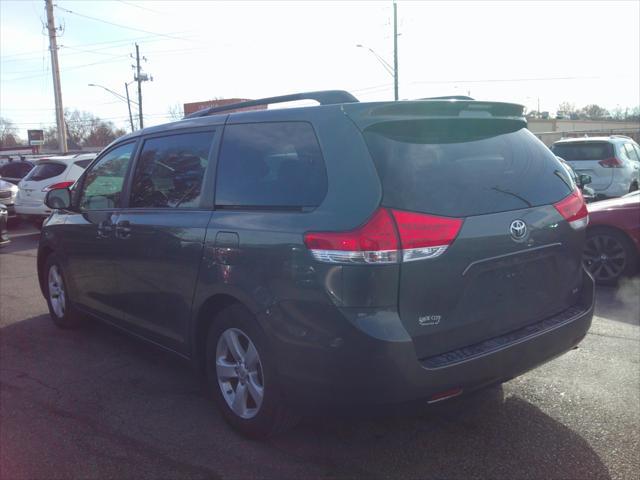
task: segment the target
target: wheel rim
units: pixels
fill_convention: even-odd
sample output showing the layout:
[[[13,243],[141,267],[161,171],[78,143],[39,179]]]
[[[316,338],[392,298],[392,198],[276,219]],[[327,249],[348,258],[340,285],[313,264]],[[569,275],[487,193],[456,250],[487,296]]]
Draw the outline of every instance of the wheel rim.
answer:
[[[623,245],[615,238],[605,234],[590,236],[586,242],[583,256],[585,266],[595,279],[602,281],[612,280],[620,276],[624,270],[626,265],[626,254]]]
[[[66,297],[64,287],[64,285],[60,271],[57,265],[52,265],[49,270],[48,278],[49,300],[55,315],[60,318],[64,316],[66,305]]]
[[[255,346],[248,336],[241,329],[231,328],[224,331],[218,340],[216,351],[216,369],[218,383],[224,399],[231,410],[238,416],[244,419],[250,419],[257,415],[263,402],[264,394],[264,380],[260,356]]]

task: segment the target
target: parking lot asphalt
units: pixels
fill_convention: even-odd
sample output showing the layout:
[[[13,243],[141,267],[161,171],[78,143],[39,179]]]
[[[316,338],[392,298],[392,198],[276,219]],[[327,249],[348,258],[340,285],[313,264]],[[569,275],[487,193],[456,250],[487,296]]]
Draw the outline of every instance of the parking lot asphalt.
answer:
[[[35,269],[38,231],[22,226],[11,230],[13,244],[0,251],[0,479],[31,479],[114,478],[123,479],[198,478],[225,479],[268,478],[289,479],[336,478],[437,478],[572,479],[595,478],[638,479],[640,466],[640,278],[630,279],[617,288],[598,288],[596,315],[592,328],[579,348],[500,387],[430,407],[372,415],[308,415],[297,428],[266,442],[247,441],[229,429],[204,393],[199,376],[178,359],[93,321],[76,331],[59,331],[49,319],[45,303],[39,291]]]

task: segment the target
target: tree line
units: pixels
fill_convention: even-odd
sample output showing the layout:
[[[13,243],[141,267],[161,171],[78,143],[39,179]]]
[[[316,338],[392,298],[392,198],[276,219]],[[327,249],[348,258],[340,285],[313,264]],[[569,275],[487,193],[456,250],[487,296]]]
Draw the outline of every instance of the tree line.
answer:
[[[65,109],[64,115],[67,137],[68,149],[75,150],[84,147],[104,147],[127,132],[123,129],[117,128],[112,122],[104,120],[86,111]],[[8,119],[0,117],[0,147],[10,147],[27,145],[27,139],[21,138],[15,125]],[[58,148],[57,131],[57,126],[44,127],[44,146],[53,149]]]
[[[574,103],[568,102],[563,102],[558,105],[557,109],[556,118],[564,118],[576,120],[608,120],[631,121],[640,121],[640,105],[633,108],[626,108],[616,107],[615,109],[609,110],[597,104],[590,104],[578,109]],[[534,110],[527,112],[527,118],[549,118],[549,112],[538,112]]]

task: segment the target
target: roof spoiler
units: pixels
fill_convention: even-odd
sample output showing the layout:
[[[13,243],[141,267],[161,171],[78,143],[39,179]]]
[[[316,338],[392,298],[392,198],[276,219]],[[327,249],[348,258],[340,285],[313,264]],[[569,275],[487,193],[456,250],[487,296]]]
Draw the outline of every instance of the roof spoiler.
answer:
[[[359,102],[358,99],[348,92],[340,90],[328,90],[326,91],[320,91],[300,93],[281,96],[271,97],[247,101],[216,107],[212,107],[203,109],[185,116],[184,119],[202,117],[231,110],[257,106],[303,100],[315,100],[321,105],[349,103]]]
[[[418,99],[419,100],[475,100],[475,99],[469,96],[458,95],[456,96],[446,96],[430,97]]]

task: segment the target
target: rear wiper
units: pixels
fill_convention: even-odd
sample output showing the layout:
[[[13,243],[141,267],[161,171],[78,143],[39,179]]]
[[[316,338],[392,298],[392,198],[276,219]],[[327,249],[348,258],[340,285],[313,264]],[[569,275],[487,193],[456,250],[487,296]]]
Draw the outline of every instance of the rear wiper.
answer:
[[[524,198],[514,193],[509,191],[503,190],[497,187],[492,187],[492,191],[493,190],[515,197],[523,202],[529,207],[533,207],[533,204]]]

